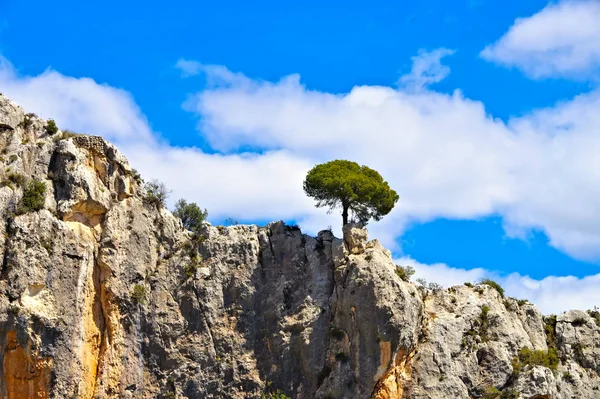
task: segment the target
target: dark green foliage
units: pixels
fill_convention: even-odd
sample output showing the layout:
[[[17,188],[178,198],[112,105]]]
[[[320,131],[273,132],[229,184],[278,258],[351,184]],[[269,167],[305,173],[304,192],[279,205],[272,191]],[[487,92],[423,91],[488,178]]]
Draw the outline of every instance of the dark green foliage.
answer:
[[[593,310],[588,310],[587,312],[594,320],[595,324],[599,327],[600,327],[600,310],[599,312],[596,308]]]
[[[395,271],[399,278],[400,277],[404,282],[409,282],[411,277],[415,274],[415,269],[411,266],[405,266],[405,267],[398,265],[396,265],[396,269]]]
[[[48,120],[45,129],[46,131],[49,135],[53,135],[57,133],[58,132],[58,128],[54,120],[53,119],[49,119],[51,120]]]
[[[22,125],[24,129],[28,129],[33,123],[32,119],[30,115],[31,114],[26,114],[22,123],[20,124]]]
[[[486,279],[482,279],[479,283],[480,284],[489,286],[493,288],[499,293],[501,297],[504,297],[504,289],[496,282],[490,279],[484,278]]]
[[[585,367],[584,365],[585,359],[584,350],[586,347],[585,345],[580,343],[581,342],[577,342],[572,345],[572,349],[574,353],[574,357],[577,362],[581,365]]]
[[[18,173],[17,173],[12,172],[7,174],[7,179],[11,182],[15,184],[16,186],[20,187],[25,185],[27,179],[25,175]]]
[[[474,287],[473,286],[473,284],[469,282],[465,282],[464,285],[470,288]]]
[[[136,169],[132,169],[132,175],[137,184],[142,184],[144,181],[140,174]]]
[[[529,303],[530,302],[526,299],[517,299],[517,302],[520,307],[524,306],[524,305]]]
[[[516,311],[517,309],[512,301],[513,298],[509,298],[511,299],[505,299],[503,302],[504,305],[507,310],[512,311]]]
[[[546,367],[555,371],[559,363],[557,352],[555,348],[549,348],[548,351],[536,350],[532,350],[524,346],[519,352],[517,361],[513,360],[513,373],[517,373],[525,366],[529,365],[533,366],[537,365]]]
[[[165,184],[156,180],[151,181],[146,183],[145,188],[146,193],[144,199],[148,202],[155,205],[160,207],[164,207],[166,200],[169,196],[169,192],[166,187]]]
[[[290,397],[286,396],[281,390],[277,390],[269,393],[264,393],[261,395],[261,399],[290,399]]]
[[[267,380],[265,383],[265,387],[263,392],[261,395],[261,399],[291,399],[283,393],[284,392],[278,389],[273,391],[272,387],[272,381]]]
[[[186,276],[186,277],[190,278],[194,276],[195,276],[196,272],[202,263],[203,260],[201,256],[197,253],[195,247],[190,254],[190,263],[185,265],[184,268],[184,272]]]
[[[487,386],[484,391],[480,397],[483,399],[498,399],[501,393],[501,391],[497,389],[498,388],[491,386]]]
[[[46,187],[46,183],[36,180],[31,180],[26,186],[24,190],[23,195],[20,206],[17,213],[22,214],[43,209],[45,200]]]
[[[18,156],[14,154],[12,154],[11,156],[10,154],[9,161],[11,163],[17,160],[18,158]]]
[[[519,393],[513,390],[503,390],[499,398],[500,399],[518,399],[519,397]]]
[[[132,301],[136,304],[141,304],[145,302],[146,293],[146,289],[143,285],[139,284],[136,284],[133,289],[131,296]]]
[[[379,220],[390,212],[399,198],[396,192],[390,188],[379,173],[365,166],[361,166],[354,162],[343,160],[336,160],[317,165],[309,171],[303,184],[304,192],[317,201],[316,207],[329,207],[331,212],[334,208],[342,207],[343,224],[348,223],[349,211],[357,221],[366,224],[369,219]]]
[[[544,329],[546,336],[546,341],[549,348],[556,348],[556,327],[557,319],[556,315],[551,315],[544,317]]]
[[[483,342],[484,341],[485,342],[489,340],[488,333],[489,323],[489,319],[488,317],[490,308],[486,305],[482,305],[481,311],[480,315],[478,319],[479,325],[479,334]]]
[[[227,226],[231,226],[238,225],[239,223],[238,221],[230,217],[229,217],[224,221],[224,225]]]
[[[293,225],[285,225],[285,228],[287,232],[299,231],[301,230],[299,226],[295,224],[291,224]]]
[[[574,384],[575,383],[575,379],[571,373],[569,372],[564,372],[563,375],[563,380],[568,383],[570,384]]]
[[[486,342],[489,341],[488,329],[490,324],[489,321],[489,306],[483,305],[481,308],[481,312],[477,319],[473,322],[473,326],[468,330],[464,332],[461,347],[466,348],[466,347],[470,348],[473,346],[475,337],[478,336],[480,337],[482,342]]]
[[[181,198],[176,204],[173,214],[177,217],[181,219],[183,224],[185,228],[194,232],[194,233],[198,233],[204,221],[207,217],[208,213],[206,209],[204,211],[195,203],[187,203],[187,201]]]

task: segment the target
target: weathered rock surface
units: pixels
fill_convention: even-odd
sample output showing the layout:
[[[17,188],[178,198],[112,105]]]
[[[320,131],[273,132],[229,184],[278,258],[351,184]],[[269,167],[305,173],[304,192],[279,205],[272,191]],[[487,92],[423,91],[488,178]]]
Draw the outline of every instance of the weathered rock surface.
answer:
[[[587,312],[575,311],[544,319],[534,305],[503,298],[489,286],[460,286],[434,291],[405,282],[399,277],[389,252],[375,240],[368,242],[366,230],[354,225],[345,226],[342,240],[323,230],[315,239],[279,221],[263,227],[247,226],[214,227],[207,224],[199,237],[183,229],[180,221],[163,208],[145,200],[142,182],[115,147],[96,136],[47,135],[45,121],[25,112],[7,98],[0,96],[0,254],[3,260],[0,272],[0,398],[260,398],[262,394],[279,389],[292,398],[600,398],[600,326]],[[20,204],[26,182],[33,179],[47,183],[44,210],[24,211]],[[553,366],[518,360],[522,347],[540,354],[556,353],[558,361]]]

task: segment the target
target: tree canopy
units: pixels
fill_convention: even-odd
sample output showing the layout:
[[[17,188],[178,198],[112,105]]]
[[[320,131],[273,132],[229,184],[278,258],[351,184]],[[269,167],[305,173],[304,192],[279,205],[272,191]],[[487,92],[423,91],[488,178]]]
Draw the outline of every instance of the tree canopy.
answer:
[[[366,166],[361,166],[354,162],[345,160],[336,160],[317,165],[309,171],[303,185],[305,193],[317,201],[316,207],[329,207],[330,212],[341,206],[342,210],[343,225],[348,224],[348,217],[350,212],[356,221],[366,224],[369,219],[379,220],[390,212],[399,198],[398,194],[390,188],[388,184],[378,172]]]
[[[208,214],[205,208],[204,212],[196,203],[188,203],[185,199],[180,199],[176,204],[173,214],[181,219],[184,227],[196,233],[198,232],[203,222],[207,218]]]

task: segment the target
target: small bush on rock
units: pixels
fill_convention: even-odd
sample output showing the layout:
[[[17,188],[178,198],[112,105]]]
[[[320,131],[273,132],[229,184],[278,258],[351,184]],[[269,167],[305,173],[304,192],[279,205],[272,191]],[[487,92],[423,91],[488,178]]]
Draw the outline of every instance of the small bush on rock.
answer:
[[[404,282],[409,282],[411,278],[415,273],[414,267],[410,266],[404,266],[396,265],[396,269],[395,271],[399,278],[400,277]]]
[[[17,213],[22,214],[43,209],[45,201],[46,185],[44,182],[36,180],[31,180],[26,186],[24,190],[23,197],[19,208]]]
[[[268,393],[264,393],[261,395],[261,399],[289,399],[291,398],[287,396],[280,390],[276,390],[276,391]]]
[[[490,279],[485,278],[480,281],[479,284],[486,285],[493,288],[499,293],[502,298],[504,298],[504,289],[496,282]]]
[[[538,350],[532,350],[526,347],[524,347],[519,351],[518,358],[513,359],[513,373],[517,373],[524,367],[528,365],[534,366],[537,365],[545,367],[555,371],[559,362],[557,351],[553,348],[549,348],[548,351]]]
[[[595,324],[599,327],[600,327],[600,311],[596,308],[593,310],[588,310],[587,312],[594,320]]]
[[[183,224],[186,229],[190,230],[195,233],[198,233],[200,228],[207,217],[208,213],[206,209],[204,211],[195,203],[187,203],[187,201],[181,198],[176,204],[173,214],[177,217],[181,219]]]
[[[19,187],[24,186],[26,182],[26,176],[22,174],[12,172],[7,174],[7,179]]]
[[[57,133],[58,132],[58,128],[54,120],[53,119],[49,119],[47,123],[45,128],[46,132],[50,135],[53,135]]]
[[[166,200],[169,196],[169,192],[166,187],[164,183],[160,182],[157,180],[153,180],[146,183],[145,188],[146,193],[144,199],[148,202],[153,204],[157,206],[164,207]]]
[[[144,286],[140,284],[136,284],[133,289],[131,296],[132,301],[137,304],[140,304],[145,302],[146,290]]]

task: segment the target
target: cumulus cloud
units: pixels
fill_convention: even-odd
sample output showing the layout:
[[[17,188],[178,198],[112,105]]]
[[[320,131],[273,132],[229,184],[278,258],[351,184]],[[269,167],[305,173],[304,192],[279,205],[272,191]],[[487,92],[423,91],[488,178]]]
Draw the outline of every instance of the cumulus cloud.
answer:
[[[3,92],[28,109],[36,112],[42,117],[55,119],[61,125],[80,132],[101,135],[112,141],[126,141],[135,140],[150,141],[154,138],[146,118],[127,91],[104,84],[98,84],[93,79],[68,77],[49,69],[37,76],[32,77],[20,75],[6,58],[0,56],[0,86]]]
[[[597,78],[600,66],[600,22],[600,2],[593,0],[580,1],[564,0],[558,3],[552,3],[531,17],[517,19],[507,32],[496,42],[486,47],[481,53],[482,58],[507,66],[519,68],[534,78],[550,77]]]
[[[290,75],[276,82],[252,81],[232,73],[232,79],[220,85],[200,91],[187,102],[186,108],[201,116],[199,129],[214,149],[227,153],[250,147],[268,151],[285,149],[302,158],[315,162],[339,158],[352,159],[377,169],[400,194],[401,199],[394,211],[380,223],[373,226],[386,245],[393,246],[394,240],[409,222],[431,220],[439,217],[469,219],[491,215],[502,215],[507,231],[524,233],[533,229],[545,232],[554,246],[578,258],[595,260],[600,258],[600,205],[596,200],[600,194],[599,160],[595,155],[600,148],[600,137],[594,134],[600,127],[600,92],[592,92],[505,123],[486,113],[482,103],[465,98],[459,91],[446,95],[429,90],[416,91],[377,86],[357,86],[347,93],[335,94],[310,90],[302,85],[297,75]]]
[[[422,264],[409,257],[405,257],[396,260],[397,265],[412,266],[416,272],[413,279],[422,278],[429,282],[435,282],[447,287],[461,285],[465,282],[477,282],[484,278],[490,278],[499,283],[505,290],[505,295],[521,299],[526,299],[535,304],[545,314],[555,314],[572,309],[591,309],[596,305],[600,305],[600,292],[597,288],[600,281],[600,274],[579,278],[572,276],[557,277],[551,276],[538,280],[516,273],[504,277],[494,272],[480,268],[470,269],[455,268],[442,263],[434,264]]]
[[[419,50],[418,55],[411,58],[413,64],[411,72],[400,77],[398,84],[403,87],[414,90],[420,90],[432,84],[440,82],[450,74],[450,68],[441,63],[441,58],[454,54],[454,50],[443,48],[439,48],[429,52],[423,50]]]

